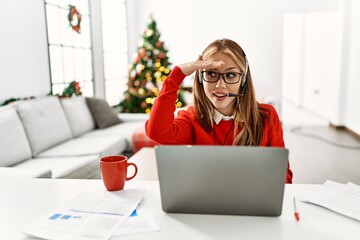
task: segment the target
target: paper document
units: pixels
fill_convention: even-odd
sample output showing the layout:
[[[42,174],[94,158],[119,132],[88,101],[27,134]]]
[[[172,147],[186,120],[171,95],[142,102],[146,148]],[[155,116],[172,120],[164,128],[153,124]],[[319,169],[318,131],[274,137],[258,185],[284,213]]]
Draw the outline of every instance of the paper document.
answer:
[[[160,230],[149,208],[147,207],[141,202],[139,206],[137,208],[121,227],[118,229],[111,239],[113,240],[117,239],[121,239],[123,235],[127,235],[131,234],[147,232],[156,231]]]
[[[34,236],[51,240],[60,239],[77,239],[81,240],[96,239],[109,239],[129,217],[136,208],[142,199],[144,194],[143,190],[132,189],[120,191],[112,192],[95,193],[83,192],[77,195],[64,205],[50,212],[32,224],[24,230],[25,233]]]
[[[360,186],[352,183],[344,184],[338,183],[331,181],[326,181],[323,185],[320,191],[316,194],[303,200],[305,202],[318,205],[329,209],[335,212],[342,214],[346,216],[360,221]]]

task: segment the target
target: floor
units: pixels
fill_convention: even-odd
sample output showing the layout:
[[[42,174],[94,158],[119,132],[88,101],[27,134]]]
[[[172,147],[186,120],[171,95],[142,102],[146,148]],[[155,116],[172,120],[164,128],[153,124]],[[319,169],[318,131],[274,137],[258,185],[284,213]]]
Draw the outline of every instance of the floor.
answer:
[[[297,107],[288,102],[282,102],[282,120],[283,124],[285,145],[289,150],[289,161],[294,174],[293,183],[306,183],[323,184],[327,179],[343,183],[352,182],[360,185],[360,141],[342,130],[336,130],[328,125],[328,121],[313,113]]]

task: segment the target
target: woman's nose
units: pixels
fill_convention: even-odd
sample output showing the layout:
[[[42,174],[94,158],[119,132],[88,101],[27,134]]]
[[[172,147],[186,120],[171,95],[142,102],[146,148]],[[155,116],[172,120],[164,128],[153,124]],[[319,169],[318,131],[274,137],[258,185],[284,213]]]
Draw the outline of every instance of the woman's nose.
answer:
[[[224,78],[225,77],[221,76],[220,77],[216,84],[216,88],[226,88],[226,82],[225,84]]]

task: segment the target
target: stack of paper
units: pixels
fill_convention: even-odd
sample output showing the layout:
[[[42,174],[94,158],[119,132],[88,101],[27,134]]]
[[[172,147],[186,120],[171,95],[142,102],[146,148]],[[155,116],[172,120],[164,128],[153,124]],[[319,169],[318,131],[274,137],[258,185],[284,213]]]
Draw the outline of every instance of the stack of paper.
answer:
[[[108,239],[114,236],[122,234],[127,234],[131,233],[131,224],[132,220],[128,223],[131,218],[137,214],[137,208],[143,197],[145,191],[134,189],[114,192],[93,193],[83,192],[77,195],[63,206],[50,212],[32,224],[23,231],[27,234],[41,238],[52,239]],[[150,222],[151,226],[146,226],[148,229],[143,229],[143,231],[149,230],[149,227],[153,227],[150,230],[157,230],[157,225],[151,217]],[[117,233],[122,225],[126,229]],[[139,221],[138,217],[135,221]]]
[[[360,186],[352,183],[343,184],[330,181],[326,181],[323,185],[320,191],[315,195],[303,200],[305,202],[318,205],[329,209],[335,212],[342,214],[346,216],[360,221]]]
[[[146,232],[156,231],[160,230],[149,208],[140,203],[140,204],[137,208],[133,213],[126,221],[115,233],[110,240],[121,239],[124,234],[125,235],[141,233]]]

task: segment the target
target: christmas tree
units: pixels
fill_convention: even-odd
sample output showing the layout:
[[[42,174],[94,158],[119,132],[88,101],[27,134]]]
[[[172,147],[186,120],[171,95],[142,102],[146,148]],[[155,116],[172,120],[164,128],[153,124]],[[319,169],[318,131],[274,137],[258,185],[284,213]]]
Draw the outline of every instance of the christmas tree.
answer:
[[[160,34],[157,28],[156,22],[151,16],[151,20],[146,29],[139,44],[137,52],[135,54],[133,63],[129,71],[128,89],[124,92],[124,100],[119,103],[120,109],[121,112],[136,113],[150,113],[155,100],[161,89],[163,82],[170,73],[170,63],[167,55],[168,51],[165,47],[163,42],[160,39]],[[178,99],[176,103],[176,107],[181,107],[185,105],[185,101],[182,93],[180,90],[178,94]]]

